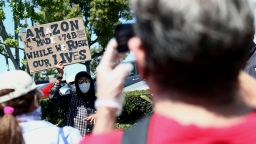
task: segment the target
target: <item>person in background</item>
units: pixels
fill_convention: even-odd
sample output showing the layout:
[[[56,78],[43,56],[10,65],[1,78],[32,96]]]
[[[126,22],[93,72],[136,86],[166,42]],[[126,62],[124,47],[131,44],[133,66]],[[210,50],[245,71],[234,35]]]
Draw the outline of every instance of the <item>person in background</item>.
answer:
[[[65,84],[61,87],[59,91],[60,91],[60,95],[62,96],[66,96],[71,94],[72,93],[76,93],[75,80],[75,75],[73,75],[69,76],[66,80],[66,84]]]
[[[244,70],[251,76],[255,78],[256,78],[256,45],[254,41],[252,41],[249,47],[250,47],[249,58],[247,62]]]
[[[66,81],[68,86],[73,93],[76,93],[75,78],[76,75],[72,75],[68,77]]]
[[[4,72],[0,74],[0,108],[3,112],[0,119],[0,142],[6,144],[56,144],[77,144],[81,140],[81,136],[78,130],[68,126],[66,127],[60,128],[48,122],[41,119],[41,113],[40,108],[38,104],[38,100],[41,94],[36,88],[33,80],[30,75],[23,71],[19,70],[13,70],[15,71]]]
[[[94,105],[96,98],[95,94],[94,85],[91,77],[87,72],[83,71],[76,74],[74,83],[76,92],[74,94],[74,90],[72,90],[71,94],[70,94],[66,96],[61,96],[60,94],[60,90],[61,86],[60,84],[64,71],[64,67],[62,63],[59,63],[57,67],[58,72],[58,76],[56,81],[53,87],[52,86],[50,97],[49,97],[51,101],[56,102],[60,102],[63,98],[63,97],[68,99],[64,102],[66,103],[61,103],[67,107],[65,117],[68,126],[71,126],[75,128],[79,129],[82,135],[87,134],[91,132],[95,121],[95,109]]]
[[[97,69],[97,99],[95,106],[97,110],[96,117],[97,122],[94,127],[92,135],[86,136],[82,143],[95,144],[138,144],[221,144],[254,144],[256,140],[255,134],[256,130],[256,113],[255,108],[245,102],[242,98],[251,97],[256,97],[252,95],[255,88],[246,86],[251,80],[255,82],[252,78],[242,72],[247,60],[249,51],[249,45],[253,38],[254,32],[253,17],[247,0],[130,0],[131,8],[134,13],[136,21],[134,27],[136,36],[130,39],[128,43],[129,50],[135,55],[137,64],[141,77],[146,80],[152,94],[153,108],[154,112],[153,115],[139,122],[131,128],[125,131],[115,131],[115,122],[118,112],[122,107],[120,99],[124,80],[131,69],[131,66],[122,64],[115,66],[114,64],[117,60],[117,44],[115,40],[110,41],[99,65]]]

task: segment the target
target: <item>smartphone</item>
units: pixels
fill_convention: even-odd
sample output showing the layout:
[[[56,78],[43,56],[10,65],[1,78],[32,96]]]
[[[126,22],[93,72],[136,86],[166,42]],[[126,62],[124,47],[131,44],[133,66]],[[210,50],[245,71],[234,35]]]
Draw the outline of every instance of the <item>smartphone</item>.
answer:
[[[117,42],[118,44],[117,50],[120,54],[121,53],[129,52],[128,43],[129,39],[135,35],[133,29],[133,24],[120,24],[116,26],[115,31],[115,35],[114,33]]]

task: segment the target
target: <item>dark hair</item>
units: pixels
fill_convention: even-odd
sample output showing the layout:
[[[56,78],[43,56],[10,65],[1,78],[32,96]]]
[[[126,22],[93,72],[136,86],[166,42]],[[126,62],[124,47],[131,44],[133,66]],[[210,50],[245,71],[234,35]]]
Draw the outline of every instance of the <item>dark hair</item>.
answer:
[[[136,19],[135,32],[142,40],[146,55],[146,61],[145,65],[146,75],[151,75],[160,88],[166,90],[170,89],[178,92],[199,94],[233,88],[237,84],[239,71],[244,67],[249,51],[249,45],[253,38],[254,33],[253,18],[247,0],[210,0],[206,1],[198,0],[188,0],[184,1],[176,0],[131,0],[131,5],[135,13]]]
[[[90,107],[94,108],[94,103],[96,99],[94,85],[94,83],[91,77],[87,72],[83,71],[82,71],[78,73],[77,73],[75,77],[75,83],[76,91],[77,95],[82,97],[89,105]],[[90,88],[87,94],[85,95],[87,96],[82,96],[84,95],[81,91],[79,87],[78,81],[81,77],[85,77],[89,79],[90,81]]]

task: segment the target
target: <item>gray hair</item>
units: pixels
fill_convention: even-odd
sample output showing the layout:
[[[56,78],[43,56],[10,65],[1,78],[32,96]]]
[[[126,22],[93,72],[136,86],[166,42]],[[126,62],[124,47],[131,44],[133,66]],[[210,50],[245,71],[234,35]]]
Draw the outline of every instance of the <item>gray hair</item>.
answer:
[[[247,46],[253,37],[254,30],[253,21],[253,17],[247,0],[130,0],[131,7],[135,14],[136,20],[135,30],[137,35],[142,39],[146,54],[146,69],[149,74],[157,74],[154,79],[162,86],[168,84],[184,90],[184,85],[190,84],[196,86],[200,86],[205,85],[205,82],[210,81],[210,83],[218,83],[228,80],[220,79],[226,76],[231,80],[236,78],[240,69],[244,66],[248,50]]]
[[[254,25],[256,30],[256,0],[249,0],[249,4],[250,4],[252,11],[253,9],[254,19]],[[254,42],[256,42],[256,34],[254,34]]]

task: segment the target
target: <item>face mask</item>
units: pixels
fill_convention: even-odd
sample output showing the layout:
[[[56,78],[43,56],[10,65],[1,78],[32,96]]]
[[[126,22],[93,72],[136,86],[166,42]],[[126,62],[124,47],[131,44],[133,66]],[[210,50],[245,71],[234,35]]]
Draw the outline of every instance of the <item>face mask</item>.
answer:
[[[79,87],[82,93],[84,93],[84,94],[88,92],[90,88],[90,83],[81,83],[83,84],[79,84]]]

